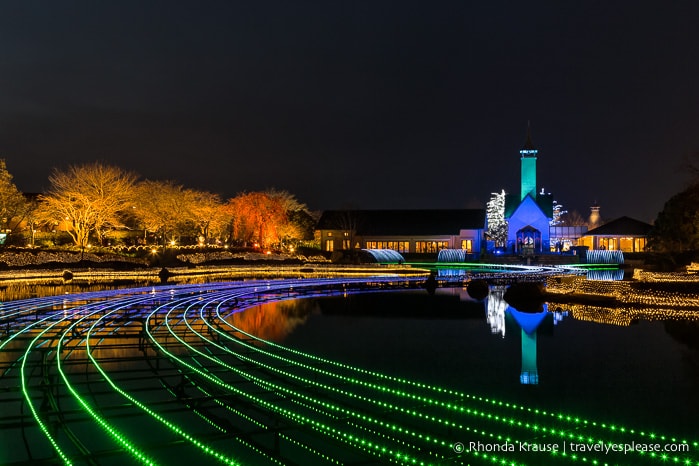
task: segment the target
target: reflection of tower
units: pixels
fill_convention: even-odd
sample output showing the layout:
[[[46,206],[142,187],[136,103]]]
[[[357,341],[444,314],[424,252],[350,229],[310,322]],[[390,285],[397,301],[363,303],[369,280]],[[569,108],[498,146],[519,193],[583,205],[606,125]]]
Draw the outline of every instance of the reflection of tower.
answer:
[[[505,312],[508,306],[503,297],[506,290],[506,286],[493,286],[486,300],[487,316],[487,321],[491,328],[491,334],[501,334],[503,338],[505,335]]]
[[[537,329],[548,315],[547,305],[544,303],[542,312],[534,313],[527,313],[519,311],[509,306],[507,311],[514,319],[521,329],[521,359],[522,363],[520,377],[520,384],[538,384],[537,353]]]
[[[520,152],[521,156],[521,201],[529,194],[533,200],[537,200],[536,183],[536,164],[538,151],[532,144],[530,132],[530,128],[528,125],[526,141]]]
[[[527,334],[522,328],[521,337],[522,365],[520,376],[520,384],[538,384],[537,353],[537,335],[536,331],[531,334]]]
[[[592,229],[598,227],[600,223],[600,213],[599,215],[600,206],[595,202],[593,206],[590,207],[591,211],[588,221],[588,229]]]

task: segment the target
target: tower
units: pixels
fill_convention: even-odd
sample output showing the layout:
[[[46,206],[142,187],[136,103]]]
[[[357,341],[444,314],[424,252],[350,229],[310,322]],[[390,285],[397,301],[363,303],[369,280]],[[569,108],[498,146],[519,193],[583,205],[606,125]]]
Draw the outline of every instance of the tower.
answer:
[[[594,205],[590,207],[591,211],[588,221],[588,229],[592,229],[600,226],[600,207],[595,200]]]
[[[538,151],[532,144],[530,132],[530,127],[528,124],[526,140],[523,147],[520,151],[521,157],[521,196],[520,200],[524,200],[527,195],[531,195],[532,199],[536,200],[536,164]]]

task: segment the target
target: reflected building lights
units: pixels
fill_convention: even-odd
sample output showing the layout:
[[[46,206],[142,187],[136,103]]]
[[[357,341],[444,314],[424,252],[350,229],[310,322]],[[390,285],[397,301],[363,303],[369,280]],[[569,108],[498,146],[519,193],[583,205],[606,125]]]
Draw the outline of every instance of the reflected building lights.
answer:
[[[491,334],[499,334],[504,338],[506,333],[505,322],[505,312],[508,306],[503,297],[507,287],[501,285],[491,286],[490,292],[486,300],[486,305],[487,313],[486,318],[491,330]]]
[[[519,311],[511,307],[507,307],[507,312],[521,329],[521,362],[520,383],[526,385],[535,385],[539,383],[539,377],[537,365],[537,330],[549,314],[546,304],[543,304],[543,311],[536,313],[528,313]]]

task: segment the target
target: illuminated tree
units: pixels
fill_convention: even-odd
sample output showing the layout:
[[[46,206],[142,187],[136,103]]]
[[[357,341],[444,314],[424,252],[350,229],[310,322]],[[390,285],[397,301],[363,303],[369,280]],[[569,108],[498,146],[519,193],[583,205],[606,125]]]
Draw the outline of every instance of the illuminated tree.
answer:
[[[486,233],[495,244],[496,247],[503,246],[507,244],[508,230],[508,224],[505,218],[505,202],[506,194],[504,190],[499,193],[492,193],[491,197],[486,206],[486,213],[488,229],[487,229]]]
[[[31,247],[35,247],[35,242],[36,234],[40,227],[43,222],[40,216],[39,204],[36,199],[31,199],[26,201],[26,208],[25,210],[26,214],[24,218],[27,228],[29,231],[29,243]]]
[[[307,233],[299,227],[300,223],[294,223],[294,217],[301,217],[300,212],[305,212],[307,207],[297,201],[294,196],[285,191],[269,190],[262,192],[243,193],[228,201],[228,206],[232,216],[232,235],[233,239],[245,245],[257,244],[262,247],[280,245],[285,241],[302,239]]]
[[[553,213],[552,221],[551,219],[550,224],[552,226],[563,225],[563,218],[561,218],[569,212],[563,209],[563,205],[554,200],[552,209]]]
[[[296,197],[287,191],[273,190],[265,191],[273,201],[280,203],[285,215],[279,223],[276,229],[280,245],[293,243],[300,240],[313,238],[313,232],[316,222],[308,211],[307,206],[296,199]]]
[[[7,169],[5,160],[0,158],[0,226],[3,232],[15,233],[18,230],[21,223],[28,214],[30,206],[23,194],[20,192],[12,181],[12,176]]]
[[[275,243],[278,239],[277,227],[285,220],[285,213],[281,203],[277,202],[265,192],[251,192],[238,195],[230,201],[233,214],[232,230],[234,239],[238,240],[244,245],[256,244],[262,247]]]
[[[225,211],[218,195],[207,192],[192,190],[187,190],[184,192],[186,216],[196,230],[196,233],[203,244],[207,243],[210,236],[215,235],[220,235],[228,219]]]
[[[76,244],[82,248],[87,246],[91,232],[95,232],[99,241],[103,241],[105,233],[111,228],[121,226],[123,215],[129,207],[136,175],[116,167],[95,163],[79,166],[72,166],[66,171],[55,170],[49,179],[51,186],[45,195],[40,196],[41,203],[39,209],[41,217],[47,222],[64,224],[68,233]]]
[[[188,219],[189,212],[187,202],[187,194],[184,188],[171,181],[154,181],[146,180],[136,185],[132,197],[132,214],[143,229],[145,242],[148,232],[161,238],[163,244],[176,240],[181,233],[182,226]]]

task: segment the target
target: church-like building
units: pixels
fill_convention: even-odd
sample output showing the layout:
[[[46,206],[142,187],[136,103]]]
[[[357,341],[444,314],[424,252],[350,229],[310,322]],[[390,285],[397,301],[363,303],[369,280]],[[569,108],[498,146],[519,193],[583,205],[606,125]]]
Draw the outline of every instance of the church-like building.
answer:
[[[537,192],[537,157],[538,151],[534,146],[531,140],[530,132],[528,129],[525,144],[520,151],[521,159],[521,174],[520,193],[507,194],[505,201],[505,218],[508,224],[507,249],[516,253],[539,253],[551,250],[551,238],[550,225],[553,218],[553,195],[542,192]]]
[[[537,192],[537,165],[538,151],[532,142],[530,130],[528,127],[525,143],[520,151],[520,189],[518,193],[513,193],[505,195],[505,208],[504,215],[508,228],[506,252],[520,255],[531,255],[549,252],[561,252],[581,244],[581,239],[586,235],[588,227],[584,225],[572,226],[563,226],[554,222],[555,201],[552,194],[546,192],[542,189]],[[596,211],[599,214],[599,206]]]

